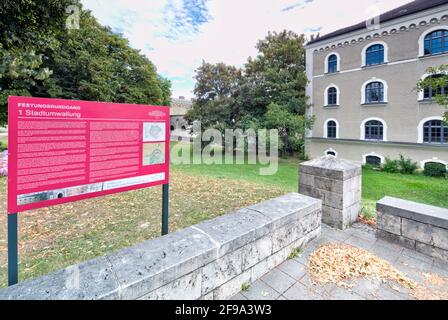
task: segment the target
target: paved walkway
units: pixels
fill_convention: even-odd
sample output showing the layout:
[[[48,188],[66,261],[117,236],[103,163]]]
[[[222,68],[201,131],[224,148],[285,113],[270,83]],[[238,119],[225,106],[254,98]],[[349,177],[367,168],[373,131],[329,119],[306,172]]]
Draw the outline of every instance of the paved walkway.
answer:
[[[404,300],[413,299],[408,290],[397,286],[391,287],[391,285],[380,280],[369,280],[361,278],[356,281],[356,285],[350,289],[344,289],[333,284],[319,285],[311,285],[309,278],[307,268],[308,255],[321,245],[327,243],[344,243],[367,250],[382,258],[404,273],[411,279],[419,283],[423,282],[423,273],[429,272],[444,277],[448,277],[448,265],[416,252],[375,238],[374,229],[362,224],[356,224],[352,229],[341,231],[322,225],[322,236],[309,243],[298,258],[288,260],[255,282],[251,284],[249,290],[241,292],[231,299],[238,300],[343,300]]]

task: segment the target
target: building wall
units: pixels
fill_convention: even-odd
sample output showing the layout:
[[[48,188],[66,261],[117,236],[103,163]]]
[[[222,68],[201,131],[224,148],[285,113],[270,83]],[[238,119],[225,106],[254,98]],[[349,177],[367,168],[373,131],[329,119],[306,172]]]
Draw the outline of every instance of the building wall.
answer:
[[[188,125],[188,121],[183,117],[185,116],[171,116],[170,119],[170,124],[173,129],[174,127],[174,130],[178,129],[182,129],[183,125],[186,128]]]
[[[387,157],[391,159],[398,159],[400,154],[411,159],[419,164],[420,168],[424,168],[425,162],[439,162],[448,165],[448,148],[434,145],[418,144],[379,143],[371,142],[338,140],[334,141],[315,138],[306,140],[306,147],[309,158],[317,158],[325,155],[327,151],[334,151],[339,158],[348,159],[361,164],[365,163],[365,156],[370,155],[381,157],[382,161]]]
[[[420,57],[421,52],[419,46],[423,34],[436,29],[448,29],[448,5],[434,13],[420,13],[420,17],[407,17],[408,21],[402,21],[382,26],[381,30],[371,31],[369,35],[365,30],[358,37],[354,34],[347,35],[345,39],[330,39],[326,42],[314,44],[307,48],[307,74],[311,81],[308,91],[311,97],[312,108],[311,112],[315,119],[314,130],[307,136],[317,138],[324,138],[325,122],[330,119],[336,119],[339,126],[339,139],[362,139],[363,120],[373,117],[383,119],[387,128],[387,142],[414,143],[405,147],[397,145],[393,148],[377,143],[364,146],[358,144],[329,141],[324,144],[328,147],[337,144],[346,158],[358,161],[362,152],[381,152],[394,158],[400,150],[418,160],[439,156],[448,162],[448,146],[440,148],[419,148],[419,125],[423,119],[442,116],[445,110],[442,106],[425,101],[419,101],[419,94],[416,88],[417,82],[425,75],[427,68],[448,63],[448,54],[428,57]],[[375,105],[362,105],[362,87],[365,82],[376,79],[384,80],[388,86],[387,103]],[[363,50],[376,42],[383,42],[388,49],[387,64],[371,67],[362,67]],[[339,87],[339,107],[325,107],[325,89],[331,85]],[[333,74],[325,74],[326,57],[335,52],[340,56],[340,72]],[[321,156],[326,149],[321,141],[313,146],[315,139],[308,141],[308,155],[312,157]],[[346,148],[353,147],[351,151]]]

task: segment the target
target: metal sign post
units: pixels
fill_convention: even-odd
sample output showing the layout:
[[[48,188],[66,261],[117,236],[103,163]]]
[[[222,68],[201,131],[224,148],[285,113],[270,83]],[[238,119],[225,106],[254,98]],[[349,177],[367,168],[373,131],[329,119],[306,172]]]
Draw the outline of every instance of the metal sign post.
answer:
[[[17,212],[12,214],[8,214],[8,285],[10,286],[14,285],[18,283],[18,216]]]
[[[163,197],[162,208],[162,236],[168,234],[169,230],[168,222],[169,216],[169,184],[163,184],[163,192],[162,199]]]

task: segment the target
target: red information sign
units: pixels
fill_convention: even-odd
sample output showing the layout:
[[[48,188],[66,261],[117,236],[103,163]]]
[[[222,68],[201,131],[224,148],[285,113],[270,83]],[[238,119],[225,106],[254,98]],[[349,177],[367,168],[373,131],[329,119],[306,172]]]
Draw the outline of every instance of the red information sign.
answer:
[[[169,183],[169,127],[170,116],[168,107],[105,103],[82,101],[18,97],[10,97],[8,108],[9,115],[8,124],[9,137],[8,146],[8,212],[13,213],[115,193]]]

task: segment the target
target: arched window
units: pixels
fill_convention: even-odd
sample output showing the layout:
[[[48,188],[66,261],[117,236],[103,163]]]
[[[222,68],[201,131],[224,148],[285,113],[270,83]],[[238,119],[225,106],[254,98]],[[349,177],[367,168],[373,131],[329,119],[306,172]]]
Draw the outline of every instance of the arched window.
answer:
[[[371,120],[367,122],[366,121],[364,131],[365,129],[365,134],[364,136],[366,140],[373,140],[382,141],[384,136],[384,127],[382,122],[378,120]]]
[[[331,120],[327,122],[327,138],[334,139],[338,138],[337,137],[337,125],[335,121]]]
[[[380,166],[382,161],[383,160],[379,157],[374,155],[369,155],[365,157],[365,163],[374,166]]]
[[[325,88],[324,93],[324,106],[327,106],[334,107],[339,105],[339,101],[340,91],[337,85],[336,85],[332,83],[329,86]]]
[[[437,30],[433,32],[432,32],[425,37],[424,42],[424,55],[434,55],[448,52],[448,30]]]
[[[432,86],[429,87],[424,89],[423,95],[424,99],[432,99],[437,95],[441,95],[448,94],[448,81],[445,85],[445,86],[437,86],[432,87]],[[433,75],[428,77],[431,78],[436,81],[439,79],[440,79],[444,76],[440,75]]]
[[[334,73],[338,71],[338,58],[336,54],[333,54],[329,56],[328,61],[328,73]]]
[[[370,83],[366,85],[365,92],[365,103],[383,103],[384,101],[384,87],[383,83],[375,81]]]
[[[385,54],[384,45],[380,44],[376,44],[371,46],[366,50],[366,66],[376,65],[384,63],[385,59]]]
[[[442,120],[431,120],[426,122],[425,121],[423,128],[423,141],[424,143],[428,143],[443,144],[448,143],[448,126],[445,126]]]
[[[338,104],[337,93],[337,88],[335,87],[330,87],[327,91],[327,105],[333,105],[333,106]]]

